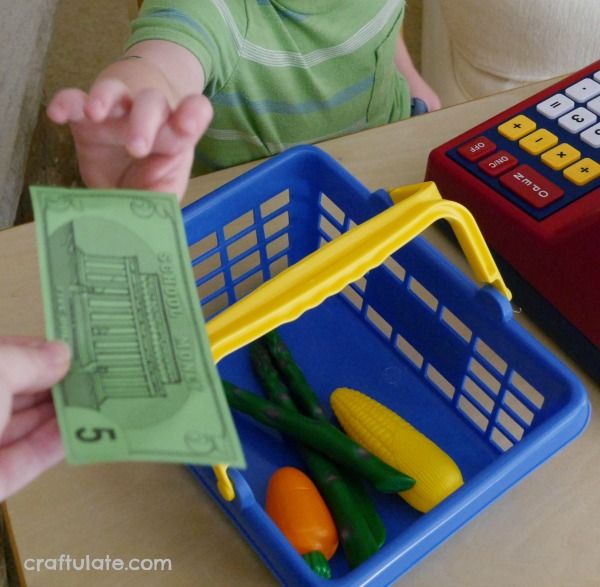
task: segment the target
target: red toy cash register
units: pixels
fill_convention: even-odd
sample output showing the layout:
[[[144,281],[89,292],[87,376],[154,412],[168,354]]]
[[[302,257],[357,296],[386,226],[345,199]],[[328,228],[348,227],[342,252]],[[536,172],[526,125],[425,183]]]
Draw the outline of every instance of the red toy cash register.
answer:
[[[595,376],[600,379],[600,60],[464,133],[432,151],[429,158],[426,178],[435,181],[444,197],[461,202],[472,211],[494,253],[517,302]]]

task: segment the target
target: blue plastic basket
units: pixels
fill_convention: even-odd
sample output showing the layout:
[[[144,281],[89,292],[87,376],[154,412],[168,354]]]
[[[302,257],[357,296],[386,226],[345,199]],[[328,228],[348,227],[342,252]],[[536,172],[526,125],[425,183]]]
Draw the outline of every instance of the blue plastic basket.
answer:
[[[220,498],[212,468],[190,468],[283,585],[388,585],[541,463],[583,431],[591,414],[588,398],[578,379],[514,321],[510,304],[494,287],[475,284],[420,236],[393,254],[380,266],[279,331],[327,410],[329,393],[338,386],[349,386],[371,395],[416,426],[456,460],[466,484],[427,514],[420,514],[395,495],[372,494],[386,526],[388,538],[382,549],[359,567],[349,570],[341,550],[330,560],[334,577],[329,582],[316,576],[267,516],[263,508],[268,480],[277,468],[288,465],[303,467],[290,441],[241,414],[235,417],[249,467],[244,471],[229,470],[237,496],[231,503]],[[392,204],[386,191],[371,193],[327,154],[314,147],[297,147],[273,158],[186,208],[183,213],[203,310],[208,319],[338,235],[376,215]],[[218,363],[222,378],[260,394],[262,389],[253,375],[246,349],[241,349]]]

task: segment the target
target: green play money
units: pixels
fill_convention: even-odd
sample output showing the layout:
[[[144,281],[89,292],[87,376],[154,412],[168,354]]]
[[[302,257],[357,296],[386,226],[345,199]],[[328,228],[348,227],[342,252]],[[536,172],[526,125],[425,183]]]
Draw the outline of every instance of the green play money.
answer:
[[[31,187],[34,208],[47,334],[49,339],[62,339],[71,345],[73,355],[71,368],[65,379],[53,388],[53,397],[68,463],[133,460],[245,466],[245,460],[212,356],[195,287],[179,206],[173,195],[125,190],[98,190]]]

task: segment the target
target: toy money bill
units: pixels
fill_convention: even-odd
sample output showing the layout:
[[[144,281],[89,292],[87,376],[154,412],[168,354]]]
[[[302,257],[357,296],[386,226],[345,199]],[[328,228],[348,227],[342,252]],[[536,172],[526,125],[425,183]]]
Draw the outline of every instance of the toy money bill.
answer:
[[[47,336],[51,339],[61,339],[72,345],[72,367],[64,380],[53,388],[53,397],[68,463],[133,460],[246,466],[239,440],[212,356],[196,291],[179,207],[174,196],[149,192],[31,187],[35,217]]]

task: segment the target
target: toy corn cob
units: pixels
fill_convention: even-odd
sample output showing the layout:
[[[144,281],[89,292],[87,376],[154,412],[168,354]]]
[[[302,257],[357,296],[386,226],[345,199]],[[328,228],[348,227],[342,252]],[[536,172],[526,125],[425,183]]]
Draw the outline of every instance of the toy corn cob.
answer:
[[[411,506],[422,512],[427,512],[439,503],[463,484],[462,474],[452,459],[435,444],[398,415],[375,400],[358,391],[346,388],[338,388],[333,393],[330,399],[333,410],[344,431],[359,444],[391,466],[406,473],[416,480],[414,487],[400,494]]]

